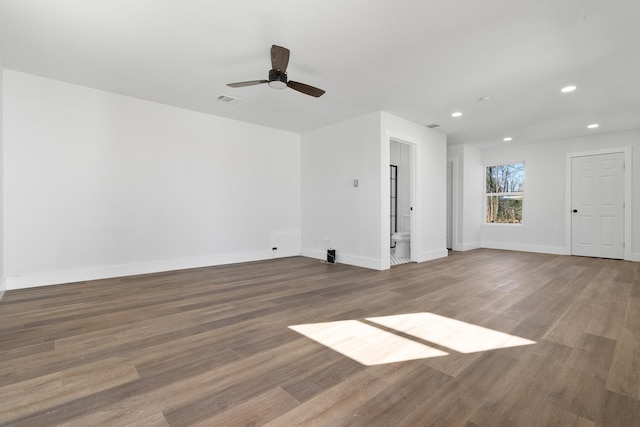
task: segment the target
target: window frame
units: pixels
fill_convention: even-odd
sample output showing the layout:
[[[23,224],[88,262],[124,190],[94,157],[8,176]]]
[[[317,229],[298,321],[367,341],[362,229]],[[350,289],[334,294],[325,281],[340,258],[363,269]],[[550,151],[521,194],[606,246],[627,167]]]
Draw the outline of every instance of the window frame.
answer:
[[[521,226],[524,222],[524,206],[526,174],[526,161],[518,161],[514,162],[509,162],[484,165],[484,172],[483,176],[484,182],[483,220],[483,224],[487,225],[508,226]],[[518,165],[522,165],[522,178],[521,183],[522,191],[488,192],[487,171],[488,168],[496,168],[502,166],[515,166]],[[521,217],[520,222],[488,222],[488,202],[490,197],[516,197],[522,200],[521,213]]]

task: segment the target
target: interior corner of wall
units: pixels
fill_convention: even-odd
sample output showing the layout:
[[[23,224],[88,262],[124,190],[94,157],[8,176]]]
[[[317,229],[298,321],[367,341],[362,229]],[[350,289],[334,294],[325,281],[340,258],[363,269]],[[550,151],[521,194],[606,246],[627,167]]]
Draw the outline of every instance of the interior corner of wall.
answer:
[[[4,294],[6,290],[6,278],[2,278],[2,279],[0,282],[0,301],[4,295]]]
[[[478,249],[482,248],[482,243],[479,241],[475,242],[471,242],[463,243],[460,248],[459,250],[462,251],[466,251]]]
[[[438,259],[443,258],[448,256],[448,251],[445,247],[444,249],[440,249],[421,253],[418,260],[415,261],[420,262],[425,262]]]

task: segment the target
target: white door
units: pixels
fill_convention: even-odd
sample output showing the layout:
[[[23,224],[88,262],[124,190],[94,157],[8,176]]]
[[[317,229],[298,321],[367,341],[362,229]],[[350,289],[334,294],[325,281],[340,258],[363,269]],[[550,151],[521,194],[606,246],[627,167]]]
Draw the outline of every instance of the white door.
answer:
[[[610,153],[607,154],[573,157],[572,162],[571,200],[572,206],[572,255],[624,259],[624,153]]]

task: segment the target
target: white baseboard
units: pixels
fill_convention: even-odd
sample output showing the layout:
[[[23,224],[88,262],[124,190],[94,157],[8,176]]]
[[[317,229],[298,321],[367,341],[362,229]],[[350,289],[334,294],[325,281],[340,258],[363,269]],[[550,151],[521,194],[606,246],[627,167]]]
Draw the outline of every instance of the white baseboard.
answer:
[[[6,290],[7,285],[7,281],[6,278],[2,278],[0,281],[0,300],[1,300]]]
[[[358,267],[376,270],[384,270],[388,268],[388,267],[383,266],[382,260],[375,259],[355,256],[347,255],[342,255],[336,254],[337,261],[346,264]]]
[[[484,248],[504,250],[520,251],[525,252],[542,253],[558,255],[571,255],[564,246],[560,247],[548,246],[532,245],[512,243],[498,242],[483,241],[481,247]]]
[[[336,262],[349,265],[376,270],[382,270],[386,269],[381,260],[350,255],[342,253],[338,250],[336,250]],[[302,248],[302,256],[322,260],[326,260],[326,249],[325,251],[313,249],[306,249]]]
[[[416,260],[416,262],[424,262],[441,258],[443,258],[448,256],[448,251],[445,247],[444,249],[437,250],[426,252],[421,253]]]
[[[461,251],[467,251],[481,248],[482,246],[481,242],[472,242],[470,243],[455,244],[452,250]]]
[[[559,255],[571,255],[571,250],[564,247],[543,246],[518,244],[499,242],[492,242],[482,241],[482,248],[519,251],[525,252],[540,253]],[[640,253],[636,252],[631,254],[631,256],[627,261],[640,262]]]
[[[321,260],[326,260],[326,251],[317,250],[313,249],[308,249],[302,248],[301,253],[302,256]]]
[[[336,253],[336,257],[337,263],[339,263],[381,271],[389,269],[389,263],[384,263],[380,260],[344,254],[337,250]],[[420,253],[415,262],[423,262],[445,257],[449,256],[446,248],[439,250]],[[323,260],[326,260],[326,251],[311,249],[302,249],[302,256]]]
[[[116,265],[44,272],[6,277],[0,281],[0,300],[5,291],[60,284],[129,276],[219,265],[256,261],[277,258],[281,258],[301,255],[307,257],[326,261],[326,251],[307,249],[302,249],[302,254],[295,251],[267,251],[217,255],[171,260]],[[483,242],[482,246],[466,245],[464,250],[476,249],[481,247],[495,249],[554,254],[561,255],[569,255],[563,247],[556,247],[510,244],[494,242]],[[337,251],[337,262],[364,268],[379,270],[385,269],[381,260],[343,254]],[[418,262],[423,262],[448,256],[448,251],[444,249],[420,254]],[[630,261],[640,262],[640,253],[634,252]]]
[[[207,256],[170,260],[84,268],[43,272],[12,276],[6,277],[6,290],[12,290],[30,288],[34,287],[86,281],[153,273],[238,263],[294,256],[299,256],[300,252],[282,251],[280,249],[276,252],[270,251],[261,251]]]

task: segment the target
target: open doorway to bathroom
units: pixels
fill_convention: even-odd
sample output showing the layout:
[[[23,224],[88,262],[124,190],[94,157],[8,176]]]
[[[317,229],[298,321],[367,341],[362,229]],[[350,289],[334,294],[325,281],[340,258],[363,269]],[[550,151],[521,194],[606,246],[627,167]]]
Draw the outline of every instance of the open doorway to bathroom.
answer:
[[[398,199],[397,195],[398,189],[398,185],[397,172],[398,166],[391,164],[390,167],[390,237],[390,246],[391,250],[395,249],[396,243],[393,238],[394,234],[399,231],[398,226],[398,218],[397,214],[398,206]]]
[[[390,217],[389,231],[390,239],[390,266],[412,262],[411,245],[411,229],[413,196],[412,192],[413,188],[413,145],[391,139],[390,144],[390,199],[389,203]]]

